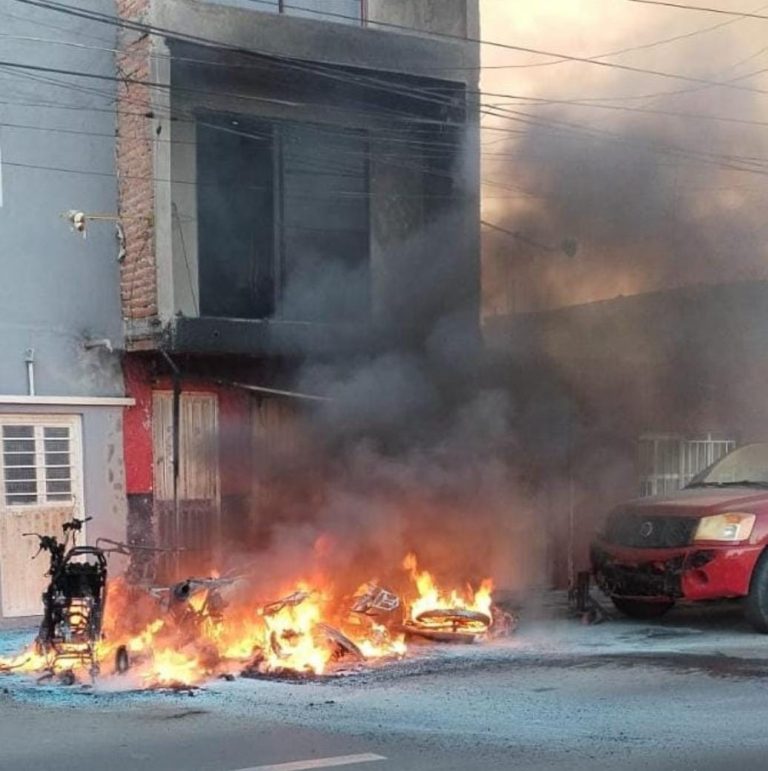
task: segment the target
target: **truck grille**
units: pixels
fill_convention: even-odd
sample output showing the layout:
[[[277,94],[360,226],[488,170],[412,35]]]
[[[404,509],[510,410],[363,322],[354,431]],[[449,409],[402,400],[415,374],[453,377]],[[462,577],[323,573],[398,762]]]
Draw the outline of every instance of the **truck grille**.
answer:
[[[649,516],[638,514],[618,514],[611,517],[608,523],[606,533],[606,540],[611,543],[624,546],[638,548],[674,548],[688,546],[691,542],[698,522],[696,518],[665,516]]]

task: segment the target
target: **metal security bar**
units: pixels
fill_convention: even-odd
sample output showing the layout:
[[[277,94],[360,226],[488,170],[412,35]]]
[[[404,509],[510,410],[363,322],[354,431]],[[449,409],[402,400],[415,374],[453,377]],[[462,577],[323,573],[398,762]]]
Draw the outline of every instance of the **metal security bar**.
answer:
[[[643,435],[639,441],[640,491],[641,496],[658,495],[680,489],[688,484],[694,476],[734,449],[738,443],[735,439],[707,434],[700,437],[688,438],[677,435]]]

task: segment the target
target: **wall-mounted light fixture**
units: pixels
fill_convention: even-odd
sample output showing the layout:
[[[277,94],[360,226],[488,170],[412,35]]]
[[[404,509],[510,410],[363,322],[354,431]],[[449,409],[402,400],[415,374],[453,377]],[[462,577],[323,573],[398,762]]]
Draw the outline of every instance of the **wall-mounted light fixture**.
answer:
[[[120,221],[121,217],[117,214],[103,213],[88,213],[78,210],[73,209],[61,214],[62,218],[68,220],[73,231],[79,233],[85,238],[87,237],[87,226],[90,221],[115,221],[116,237],[119,245],[117,258],[118,262],[122,262],[125,258],[126,254],[126,240],[124,230]]]

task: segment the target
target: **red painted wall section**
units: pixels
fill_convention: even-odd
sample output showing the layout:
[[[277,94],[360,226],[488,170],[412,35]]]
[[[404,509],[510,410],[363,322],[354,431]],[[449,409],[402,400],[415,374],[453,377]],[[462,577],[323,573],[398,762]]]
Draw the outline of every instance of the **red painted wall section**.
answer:
[[[127,494],[144,494],[153,492],[152,403],[154,390],[170,391],[173,387],[171,377],[155,373],[151,358],[129,354],[123,361],[124,378],[127,395],[135,399],[136,405],[126,409],[124,420],[124,450]],[[182,392],[204,391],[217,394],[219,405],[219,436],[220,482],[222,495],[247,495],[250,491],[251,480],[250,457],[250,395],[242,390],[224,387],[201,379],[182,378]]]
[[[124,458],[127,494],[151,493],[153,489],[152,415],[152,385],[149,362],[142,357],[126,356],[123,361],[123,370],[125,386],[127,395],[135,400],[135,405],[126,409],[124,416]]]

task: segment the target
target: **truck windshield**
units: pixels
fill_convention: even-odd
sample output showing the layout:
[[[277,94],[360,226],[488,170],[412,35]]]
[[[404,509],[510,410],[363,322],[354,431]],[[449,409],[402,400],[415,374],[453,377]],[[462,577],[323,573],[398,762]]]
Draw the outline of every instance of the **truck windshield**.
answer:
[[[719,460],[692,479],[688,487],[716,486],[763,486],[768,487],[768,443],[761,443],[742,446]]]

